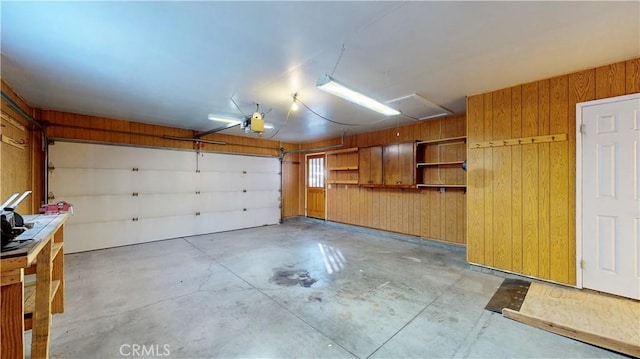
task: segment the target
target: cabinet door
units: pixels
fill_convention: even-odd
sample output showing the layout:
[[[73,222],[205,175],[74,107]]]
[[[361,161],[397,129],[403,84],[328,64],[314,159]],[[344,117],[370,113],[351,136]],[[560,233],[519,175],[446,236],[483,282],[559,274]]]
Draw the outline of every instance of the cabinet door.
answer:
[[[393,144],[384,146],[383,151],[384,185],[398,185],[400,181],[400,174],[399,151],[399,144]]]
[[[415,185],[415,147],[414,143],[402,143],[398,145],[398,160],[399,166],[398,179],[401,185]]]
[[[371,148],[359,148],[359,161],[358,165],[359,171],[359,184],[371,184],[370,166]]]
[[[359,184],[382,184],[382,146],[374,146],[376,147],[360,148],[359,151]]]
[[[370,153],[370,160],[369,165],[370,175],[369,179],[371,184],[383,184],[383,161],[382,146],[369,147]]]
[[[414,142],[395,144],[384,146],[383,152],[384,184],[387,185],[415,185],[415,153]]]

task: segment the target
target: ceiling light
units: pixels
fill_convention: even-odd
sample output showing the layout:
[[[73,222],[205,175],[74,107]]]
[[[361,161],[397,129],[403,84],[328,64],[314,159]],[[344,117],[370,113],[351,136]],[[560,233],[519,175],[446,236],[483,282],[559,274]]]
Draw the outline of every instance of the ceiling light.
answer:
[[[295,112],[296,111],[300,108],[299,107],[297,103],[297,93],[293,95],[293,101],[291,105],[290,110]]]
[[[350,89],[341,84],[328,75],[324,75],[317,81],[317,87],[322,90],[347,100],[388,116],[399,115],[400,112],[360,93]]]
[[[273,129],[274,127],[274,125],[269,123],[264,123],[264,129]]]
[[[220,117],[213,115],[210,114],[208,117],[209,120],[226,123],[230,125],[235,125],[240,124],[241,121],[240,120],[230,119]]]

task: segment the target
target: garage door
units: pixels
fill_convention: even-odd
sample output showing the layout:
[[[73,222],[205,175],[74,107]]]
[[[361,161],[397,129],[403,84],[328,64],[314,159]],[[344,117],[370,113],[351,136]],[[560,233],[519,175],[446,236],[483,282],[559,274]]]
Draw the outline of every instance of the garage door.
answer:
[[[57,141],[49,147],[49,192],[54,198],[49,202],[66,201],[74,204],[74,215],[70,217],[65,228],[65,252],[70,253],[166,239],[275,224],[280,222],[280,166],[278,158],[213,153],[129,147]]]

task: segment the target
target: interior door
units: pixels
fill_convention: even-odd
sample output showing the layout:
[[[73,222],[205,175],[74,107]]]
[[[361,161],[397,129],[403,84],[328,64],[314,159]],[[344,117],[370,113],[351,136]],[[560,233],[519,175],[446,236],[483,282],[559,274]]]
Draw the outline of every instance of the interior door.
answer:
[[[618,100],[598,101],[593,105],[585,104],[581,106],[582,124],[582,227],[582,265],[583,287],[636,299],[640,299],[640,203],[639,199],[640,187],[640,95],[633,98],[625,96]]]
[[[306,166],[307,170],[307,181],[306,196],[307,206],[306,210],[307,216],[321,219],[325,219],[325,154],[307,156]]]

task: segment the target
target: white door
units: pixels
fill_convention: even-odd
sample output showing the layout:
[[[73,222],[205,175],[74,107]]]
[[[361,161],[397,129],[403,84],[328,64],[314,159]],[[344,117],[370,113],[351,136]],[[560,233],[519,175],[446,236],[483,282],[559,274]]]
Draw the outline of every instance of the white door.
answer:
[[[640,94],[578,104],[578,125],[582,125],[581,132],[578,136],[581,143],[581,170],[582,198],[578,198],[578,206],[582,201],[582,218],[577,221],[582,224],[582,228],[578,228],[578,233],[582,232],[582,286],[588,288],[631,298],[640,299],[640,203],[639,199],[640,155]]]
[[[65,230],[65,253],[70,253],[238,229],[280,223],[280,166],[278,158],[214,153],[195,154],[195,152],[56,141],[49,149],[49,161],[54,168],[49,175],[49,190],[55,197],[54,202],[65,200],[74,205],[74,215],[68,220]]]

